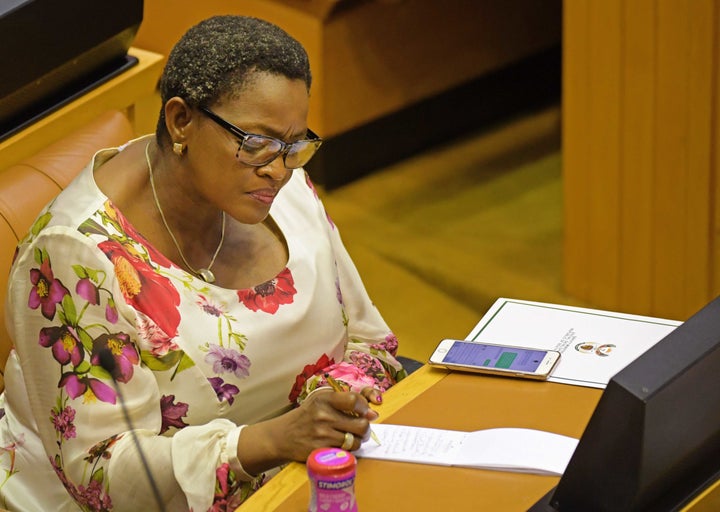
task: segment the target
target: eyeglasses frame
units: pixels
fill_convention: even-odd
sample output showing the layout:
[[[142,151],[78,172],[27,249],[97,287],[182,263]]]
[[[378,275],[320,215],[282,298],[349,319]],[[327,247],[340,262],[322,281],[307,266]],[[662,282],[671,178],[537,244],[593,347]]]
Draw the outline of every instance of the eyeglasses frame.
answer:
[[[250,164],[243,162],[254,167],[262,167],[269,164],[282,155],[283,161],[283,165],[288,169],[292,168],[287,166],[285,160],[288,153],[294,144],[301,142],[312,143],[316,144],[316,152],[323,143],[323,139],[313,132],[311,129],[307,128],[307,136],[311,138],[302,139],[288,144],[284,141],[267,135],[250,133],[245,131],[221,117],[206,106],[200,106],[199,110],[221,127],[235,136],[241,139],[240,147],[237,152],[239,152],[246,140],[250,137],[258,137],[271,140],[280,144],[281,150],[271,159],[261,164]],[[311,159],[315,154],[314,152]],[[303,165],[307,164],[306,161]]]

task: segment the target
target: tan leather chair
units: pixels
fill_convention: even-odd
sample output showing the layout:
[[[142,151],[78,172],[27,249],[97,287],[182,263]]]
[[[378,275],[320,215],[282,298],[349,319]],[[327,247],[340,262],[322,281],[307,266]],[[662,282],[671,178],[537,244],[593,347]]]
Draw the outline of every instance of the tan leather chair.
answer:
[[[5,363],[12,344],[6,331],[5,316],[7,281],[17,242],[23,237],[42,208],[67,185],[87,164],[97,150],[107,147],[119,146],[134,137],[133,128],[125,114],[118,111],[111,111],[104,114],[78,131],[70,134],[16,165],[0,170],[0,372],[4,372]],[[4,382],[0,376],[0,390],[4,388]]]

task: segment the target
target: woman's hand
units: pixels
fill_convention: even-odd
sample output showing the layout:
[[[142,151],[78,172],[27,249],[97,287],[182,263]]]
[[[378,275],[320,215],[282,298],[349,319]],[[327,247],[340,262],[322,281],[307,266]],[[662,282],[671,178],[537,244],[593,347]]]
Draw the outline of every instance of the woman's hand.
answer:
[[[370,402],[374,404],[378,405],[382,404],[382,395],[381,391],[375,388],[371,387],[365,387],[360,393]]]
[[[310,452],[318,447],[342,446],[346,439],[346,432],[353,435],[353,444],[348,449],[353,450],[358,449],[363,441],[370,436],[370,422],[378,418],[378,413],[369,407],[369,401],[375,404],[382,403],[380,392],[371,388],[364,388],[361,393],[351,392],[335,392],[329,389],[311,393],[301,406],[275,418],[245,427],[238,442],[238,456],[245,470],[254,475],[289,461],[305,461]]]

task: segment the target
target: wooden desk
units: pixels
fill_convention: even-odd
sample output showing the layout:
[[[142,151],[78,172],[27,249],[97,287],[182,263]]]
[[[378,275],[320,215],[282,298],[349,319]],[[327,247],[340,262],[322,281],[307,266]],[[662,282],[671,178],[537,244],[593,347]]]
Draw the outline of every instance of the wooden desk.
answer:
[[[382,406],[378,408],[383,422],[468,431],[499,427],[526,427],[579,437],[599,400],[602,390],[541,382],[453,373],[425,366],[387,392]],[[356,484],[356,493],[360,511],[451,510],[456,512],[486,510],[526,510],[557,483],[558,477],[382,461],[365,459],[359,461]],[[308,509],[309,490],[304,464],[292,464],[273,479],[241,507],[238,512],[278,510],[300,512]]]
[[[382,406],[377,408],[383,422],[468,431],[500,427],[524,427],[554,432],[580,438],[603,390],[568,385],[446,372],[425,366],[387,392]],[[471,511],[525,511],[557,484],[559,477],[473,469],[444,467],[364,459],[358,462],[356,493],[360,512],[450,510],[454,512]],[[307,510],[309,490],[305,464],[294,463],[288,466],[239,508],[237,512],[303,512]],[[717,483],[700,496],[685,509],[695,512],[707,512],[720,509],[720,493]]]
[[[108,110],[125,110],[133,124],[137,136],[150,130],[154,131],[154,124],[150,127],[145,117],[145,106],[154,100],[154,93],[159,76],[162,70],[162,55],[131,47],[128,53],[138,59],[137,64],[101,85],[0,143],[0,167],[6,168],[24,159],[69,133],[86,124]],[[151,112],[155,117],[158,112]]]

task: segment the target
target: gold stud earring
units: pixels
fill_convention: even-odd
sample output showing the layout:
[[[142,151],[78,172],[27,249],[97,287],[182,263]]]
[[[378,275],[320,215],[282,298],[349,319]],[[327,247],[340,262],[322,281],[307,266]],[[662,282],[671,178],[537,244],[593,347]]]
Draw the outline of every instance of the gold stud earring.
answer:
[[[175,142],[174,144],[173,142],[173,151],[176,155],[181,156],[183,155],[186,147],[184,143],[179,142]]]

